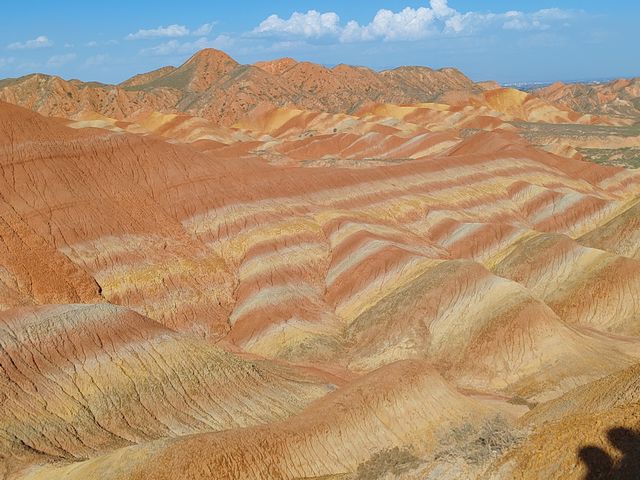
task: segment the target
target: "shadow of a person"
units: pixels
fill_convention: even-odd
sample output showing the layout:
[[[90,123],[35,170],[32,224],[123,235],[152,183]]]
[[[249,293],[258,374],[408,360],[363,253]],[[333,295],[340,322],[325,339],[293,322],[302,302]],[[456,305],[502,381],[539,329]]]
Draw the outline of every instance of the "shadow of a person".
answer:
[[[601,448],[594,446],[586,446],[579,451],[578,458],[587,466],[588,471],[583,480],[603,480],[612,478],[611,476],[613,468],[613,460],[609,454]]]
[[[609,430],[607,435],[610,443],[618,450],[622,453],[622,457],[617,461],[614,469],[615,479],[624,480],[635,480],[640,479],[640,434],[632,430],[625,428],[619,427]]]
[[[607,436],[611,445],[618,450],[621,454],[620,458],[616,461],[604,450],[599,447],[591,445],[581,448],[578,454],[578,458],[585,464],[588,470],[584,480],[640,480],[640,434],[629,429],[621,427],[617,427],[608,431]]]

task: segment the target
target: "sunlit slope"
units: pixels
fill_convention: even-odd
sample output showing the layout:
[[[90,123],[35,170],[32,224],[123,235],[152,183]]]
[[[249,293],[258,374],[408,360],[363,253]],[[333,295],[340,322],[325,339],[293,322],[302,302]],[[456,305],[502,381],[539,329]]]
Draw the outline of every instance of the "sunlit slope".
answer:
[[[0,412],[0,440],[3,460],[16,463],[30,457],[40,460],[80,460],[124,446],[161,438],[268,423],[288,417],[328,391],[324,384],[296,374],[293,370],[239,359],[202,340],[181,335],[127,309],[106,304],[96,305],[79,304],[21,308],[0,312],[0,387],[4,393]]]
[[[22,478],[352,478],[383,463],[410,465],[415,479],[431,470],[442,473],[444,439],[456,432],[476,432],[498,414],[506,418],[499,428],[522,433],[522,445],[488,454],[502,479],[523,467],[543,478],[550,471],[536,452],[559,447],[553,435],[572,445],[561,428],[588,442],[592,436],[573,415],[631,422],[635,369],[640,359],[640,266],[638,256],[639,171],[584,162],[571,142],[582,133],[633,139],[633,130],[626,119],[577,112],[516,90],[470,85],[455,72],[406,69],[380,73],[349,66],[326,67],[286,60],[246,67],[219,53],[208,50],[180,66],[138,76],[113,90],[113,108],[95,108],[89,87],[82,90],[85,100],[53,118],[0,102],[0,374],[0,447],[0,471]],[[414,98],[392,87],[385,98],[360,98],[358,92],[390,82],[425,91],[425,98]],[[567,467],[576,453],[566,451],[557,466],[559,474],[577,475],[585,472]],[[9,92],[36,109],[40,97],[11,85]],[[229,86],[227,111],[220,117],[218,97],[220,82]],[[450,478],[468,478],[488,465],[471,465]],[[539,148],[540,134],[559,139],[556,147]],[[24,88],[37,80],[40,90],[55,81],[29,78],[17,82]],[[265,90],[274,94],[264,103],[257,94]],[[183,90],[194,101],[184,108]],[[465,458],[461,444],[454,463]],[[241,93],[239,85],[260,85]],[[166,97],[182,105],[167,107]]]
[[[400,362],[383,368],[322,399],[297,416],[286,421],[268,426],[189,436],[159,441],[128,448],[67,467],[36,468],[15,477],[27,479],[77,479],[97,476],[106,480],[145,478],[209,479],[213,475],[221,479],[250,478],[260,479],[279,478],[321,478],[332,475],[342,475],[356,472],[359,465],[368,461],[378,452],[386,453],[393,462],[394,448],[398,447],[404,455],[423,455],[435,448],[439,436],[455,426],[477,424],[495,413],[492,408],[452,390],[427,364],[420,362]],[[396,422],[398,415],[409,415],[412,422]],[[404,451],[410,444],[412,450]]]

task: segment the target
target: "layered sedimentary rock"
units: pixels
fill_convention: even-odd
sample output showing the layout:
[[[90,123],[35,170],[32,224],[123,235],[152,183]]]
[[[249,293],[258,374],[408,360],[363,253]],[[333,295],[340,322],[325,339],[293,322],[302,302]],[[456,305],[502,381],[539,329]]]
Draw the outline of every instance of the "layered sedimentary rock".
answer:
[[[0,412],[1,449],[5,459],[31,454],[63,459],[83,459],[118,447],[166,437],[266,423],[285,418],[327,392],[327,387],[318,381],[314,382],[284,368],[275,368],[237,359],[204,341],[180,335],[125,308],[106,304],[97,305],[80,304],[18,308],[0,313],[1,380],[3,400]]]
[[[17,104],[47,115],[67,117],[86,111],[96,112],[113,118],[122,119],[142,109],[172,113],[182,112],[210,119],[220,124],[231,124],[259,106],[279,106],[294,104],[307,108],[338,112],[350,111],[368,101],[405,102],[429,101],[450,90],[473,89],[473,82],[457,70],[451,68],[435,71],[425,67],[404,67],[379,73],[366,68],[340,65],[331,69],[313,63],[281,61],[242,66],[222,51],[207,49],[199,52],[178,68],[167,67],[133,77],[117,85],[68,81],[55,77],[39,74],[0,81],[0,100]]]
[[[536,297],[542,299],[562,318],[568,323],[586,326],[613,333],[637,336],[639,306],[637,294],[640,289],[640,265],[637,260],[611,254],[605,251],[587,248],[565,237],[547,234],[541,234],[521,241],[507,257],[494,267],[494,271],[501,276],[513,279],[528,287]],[[589,297],[589,302],[580,301]]]
[[[562,151],[587,158],[598,163],[636,168],[640,167],[640,150],[638,122],[640,118],[640,78],[620,79],[605,83],[571,84],[555,83],[547,87],[533,91],[533,95],[548,102],[589,115],[605,115],[613,121],[627,123],[627,128],[570,128],[565,135],[559,137],[556,132],[533,132],[536,143],[550,145],[555,151]]]
[[[419,362],[401,362],[381,369],[324,398],[297,416],[269,426],[187,436],[119,450],[107,455],[69,466],[36,468],[21,478],[29,479],[56,478],[80,479],[95,476],[106,479],[171,478],[196,480],[214,477],[222,479],[249,478],[322,478],[347,475],[380,451],[394,461],[394,453],[411,444],[411,456],[433,450],[438,434],[463,424],[477,424],[494,413],[493,409],[452,390],[429,366]],[[399,415],[411,415],[411,424],[389,421]]]
[[[523,417],[520,421],[537,426],[535,433],[525,442],[496,463],[487,477],[497,479],[506,478],[529,479],[542,478],[612,478],[629,479],[637,477],[637,459],[640,425],[638,421],[638,383],[639,365],[634,366],[578,388],[557,399],[542,405]],[[553,458],[553,462],[545,462],[544,458]]]
[[[638,99],[640,95],[640,78],[631,79],[620,79],[604,83],[586,84],[582,83],[568,84],[557,82],[549,86],[534,91],[535,95],[553,102],[561,104],[580,112],[610,115],[625,118],[639,119],[640,113]]]
[[[241,478],[500,478],[581,477],[580,445],[603,440],[607,432],[592,434],[581,422],[598,422],[608,428],[619,422],[634,428],[635,375],[640,359],[640,287],[639,228],[640,174],[637,170],[589,163],[579,151],[582,131],[611,143],[614,137],[637,141],[629,119],[603,112],[578,112],[565,105],[492,84],[474,85],[454,71],[407,68],[382,73],[342,65],[331,69],[289,59],[243,67],[221,52],[204,51],[181,66],[138,75],[119,86],[89,85],[36,76],[0,84],[0,97],[60,118],[50,118],[9,103],[0,103],[0,472],[10,479]],[[544,451],[546,460],[562,442],[571,445],[550,471],[536,452]]]

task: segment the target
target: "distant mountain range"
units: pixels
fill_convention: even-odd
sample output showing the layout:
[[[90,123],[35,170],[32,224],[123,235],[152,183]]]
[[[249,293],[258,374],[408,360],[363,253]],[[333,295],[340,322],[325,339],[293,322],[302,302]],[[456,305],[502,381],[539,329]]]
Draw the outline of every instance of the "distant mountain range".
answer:
[[[94,112],[116,119],[124,119],[142,110],[170,113],[183,113],[209,119],[220,125],[231,125],[250,112],[276,107],[290,106],[333,113],[354,112],[370,103],[385,103],[404,104],[439,101],[451,96],[472,94],[499,87],[495,82],[475,83],[456,69],[446,68],[435,70],[425,67],[403,67],[379,72],[363,67],[340,65],[330,68],[307,62],[300,62],[287,58],[247,65],[241,65],[221,50],[205,49],[195,54],[180,67],[166,66],[150,72],[139,74],[117,85],[63,79],[59,77],[42,74],[33,74],[13,79],[0,80],[0,100],[16,104],[50,116],[73,117],[84,112]],[[567,105],[582,113],[601,113],[605,111],[615,114],[616,109],[599,108],[595,111],[589,110],[584,102],[571,102],[567,100]],[[547,85],[540,83],[518,83],[512,85],[521,90],[534,92]],[[625,110],[626,114],[635,114],[633,107]],[[583,84],[595,88],[596,84]]]
[[[452,68],[433,70],[426,67],[402,67],[377,73],[369,68],[339,65],[330,69],[316,64],[285,59],[242,66],[222,51],[207,49],[197,53],[179,67],[165,67],[133,77],[117,85],[112,85],[63,79],[49,75],[37,74],[0,81],[0,100],[26,107],[43,114],[68,117],[84,111],[91,111],[115,118],[124,118],[142,109],[158,111],[187,113],[210,119],[225,125],[231,124],[255,109],[289,105],[332,112],[352,112],[368,102],[409,103],[433,101],[447,91],[474,89],[474,83],[459,71]]]
[[[514,88],[525,91],[531,91],[536,89],[543,88],[557,82],[556,80],[552,81],[532,81],[510,82],[501,83],[502,86],[509,88]],[[576,80],[565,80],[561,83],[568,84],[573,84],[596,85],[604,83],[608,83],[620,79],[616,77],[606,77],[608,78]]]

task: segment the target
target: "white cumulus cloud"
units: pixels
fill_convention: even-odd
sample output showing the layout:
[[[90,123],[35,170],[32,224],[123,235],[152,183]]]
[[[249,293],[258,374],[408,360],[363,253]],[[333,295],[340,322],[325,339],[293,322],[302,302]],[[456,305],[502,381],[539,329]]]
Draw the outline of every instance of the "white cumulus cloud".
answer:
[[[417,40],[425,37],[430,33],[432,24],[436,18],[436,14],[434,10],[430,8],[422,7],[415,9],[408,7],[396,13],[386,9],[382,9],[377,12],[373,19],[368,25],[360,26],[357,22],[353,21],[348,22],[340,37],[341,41],[347,42],[352,41],[366,41],[380,38],[387,41],[402,40]]]
[[[462,12],[450,7],[447,0],[430,0],[428,5],[416,8],[407,7],[396,12],[386,9],[380,9],[369,23],[361,24],[354,19],[342,24],[338,15],[334,12],[319,12],[312,9],[305,13],[295,12],[287,19],[274,14],[268,17],[249,33],[253,35],[287,38],[301,38],[308,39],[331,38],[339,42],[396,41],[420,40],[430,36],[444,35],[470,34],[481,29],[494,28],[503,28],[507,30],[545,30],[562,21],[572,18],[573,12],[556,8],[543,9],[533,12],[510,11],[506,12]]]
[[[24,42],[17,42],[9,44],[7,47],[8,50],[14,50],[33,49],[49,47],[53,45],[53,42],[49,40],[46,36],[42,35],[34,39],[28,40]]]
[[[454,15],[458,13],[456,10],[448,6],[448,0],[430,0],[430,6],[434,13],[437,17],[442,18],[448,17]]]
[[[273,34],[280,35],[284,34],[309,38],[317,38],[328,35],[338,35],[340,31],[340,20],[338,15],[334,12],[321,13],[315,10],[310,10],[305,13],[294,12],[289,19],[283,19],[276,15],[271,15],[259,24],[253,31],[254,34]]]

